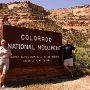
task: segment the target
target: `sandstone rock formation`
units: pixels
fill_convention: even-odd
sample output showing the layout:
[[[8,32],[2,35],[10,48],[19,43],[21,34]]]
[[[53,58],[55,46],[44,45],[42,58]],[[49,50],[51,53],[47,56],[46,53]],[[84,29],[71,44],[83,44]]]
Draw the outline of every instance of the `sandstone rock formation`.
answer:
[[[33,21],[39,21],[37,20],[44,21],[46,19],[45,16],[48,15],[49,12],[45,10],[44,9],[42,6],[40,6],[33,4],[29,1],[24,1],[26,2],[12,2],[5,4],[6,3],[1,3],[0,6],[0,13],[1,11],[0,16],[0,27],[1,27],[5,24],[17,26],[24,23],[29,23]],[[41,16],[42,14],[42,18]]]
[[[52,19],[53,21],[57,22],[58,25],[62,27],[62,29],[67,29],[68,30],[73,29],[83,32],[85,30],[90,30],[90,5],[85,5],[81,6],[78,6],[70,8],[59,8],[61,9],[51,10],[50,13],[51,13],[48,17]]]

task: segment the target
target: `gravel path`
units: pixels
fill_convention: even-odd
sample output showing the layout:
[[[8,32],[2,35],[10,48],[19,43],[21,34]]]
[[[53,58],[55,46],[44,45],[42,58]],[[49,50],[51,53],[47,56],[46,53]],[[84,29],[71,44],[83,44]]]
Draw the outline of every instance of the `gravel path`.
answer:
[[[85,76],[87,77],[80,78],[76,80],[68,81],[66,81],[61,83],[53,84],[54,89],[56,86],[56,88],[58,87],[62,87],[61,88],[60,90],[90,90],[90,76]],[[55,89],[55,90],[59,90],[58,89]]]

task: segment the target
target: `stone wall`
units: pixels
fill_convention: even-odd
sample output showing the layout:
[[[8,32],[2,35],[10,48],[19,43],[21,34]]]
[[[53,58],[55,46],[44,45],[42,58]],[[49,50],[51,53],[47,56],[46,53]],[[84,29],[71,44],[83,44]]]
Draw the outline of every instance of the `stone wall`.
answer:
[[[27,80],[33,81],[40,80],[50,79],[53,78],[65,76],[69,75],[68,71],[65,69],[64,68],[61,64],[60,66],[48,66],[34,67],[29,67],[15,68],[10,69],[7,73],[5,81],[8,82],[22,81]]]

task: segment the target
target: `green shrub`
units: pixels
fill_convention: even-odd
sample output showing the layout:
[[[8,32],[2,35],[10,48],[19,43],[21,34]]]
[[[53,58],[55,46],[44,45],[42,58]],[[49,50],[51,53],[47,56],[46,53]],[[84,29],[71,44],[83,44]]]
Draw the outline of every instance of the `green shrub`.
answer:
[[[89,71],[90,67],[90,59],[89,55],[90,55],[88,51],[87,52],[88,48],[79,47],[81,48],[77,48],[77,52],[74,59],[75,60],[74,63],[74,69],[75,73],[79,72],[79,74],[86,74],[90,74],[90,69]],[[81,72],[82,73],[80,73],[80,72]]]

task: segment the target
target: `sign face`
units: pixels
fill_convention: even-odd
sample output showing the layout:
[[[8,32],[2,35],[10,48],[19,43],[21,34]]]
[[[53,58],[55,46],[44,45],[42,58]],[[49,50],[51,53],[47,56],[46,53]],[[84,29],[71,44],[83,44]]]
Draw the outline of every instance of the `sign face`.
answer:
[[[12,53],[12,57],[10,59],[10,66],[11,68],[18,67],[22,67],[39,66],[54,65],[58,65],[62,64],[62,59],[61,61],[62,57],[61,50],[62,41],[62,37],[61,33],[59,33],[48,31],[43,31],[35,29],[31,29],[19,27],[10,26],[4,25],[3,28],[3,37],[6,41],[7,43],[7,47],[10,48],[10,49]]]

